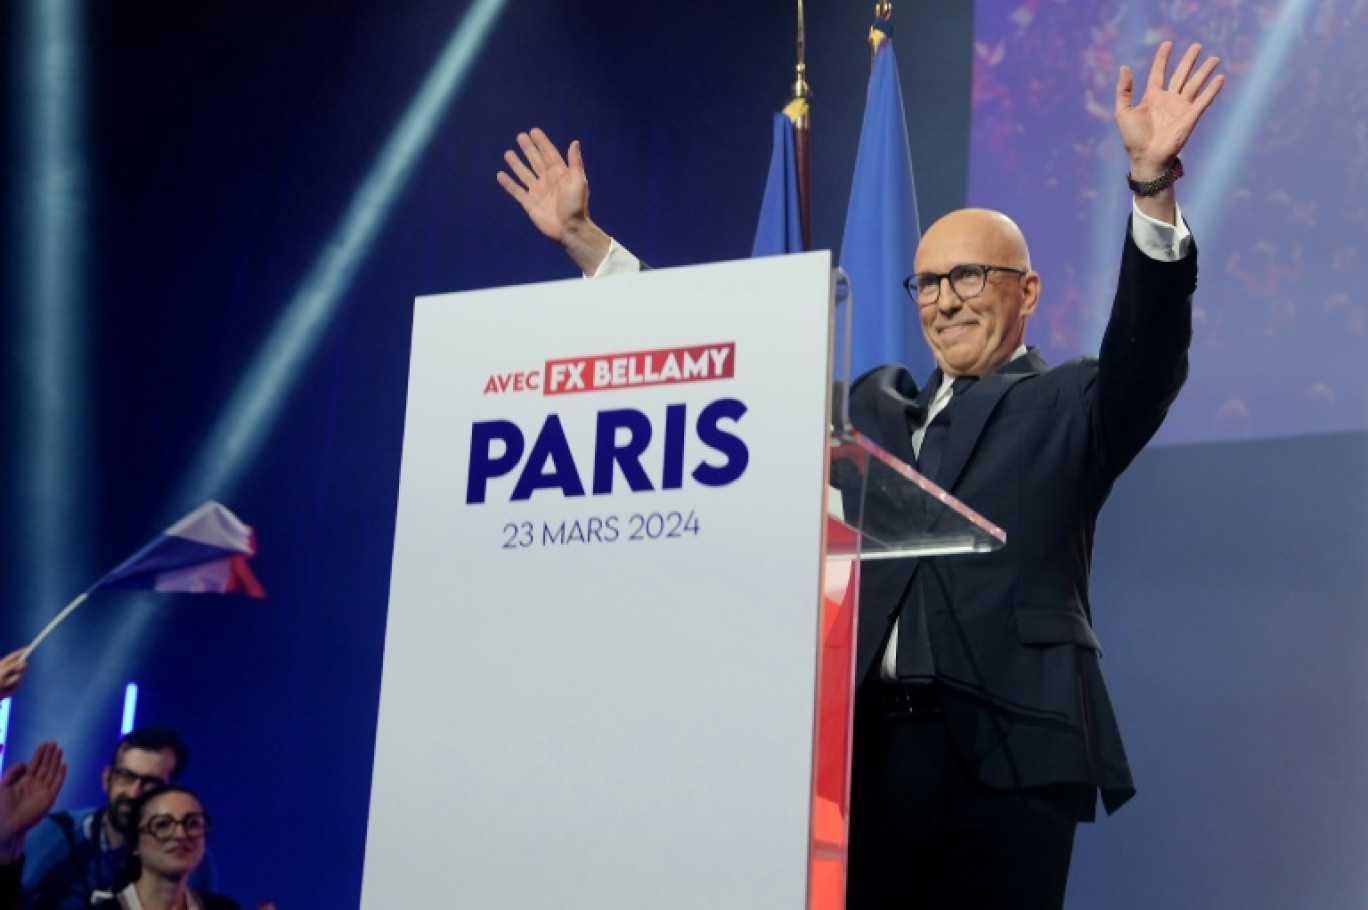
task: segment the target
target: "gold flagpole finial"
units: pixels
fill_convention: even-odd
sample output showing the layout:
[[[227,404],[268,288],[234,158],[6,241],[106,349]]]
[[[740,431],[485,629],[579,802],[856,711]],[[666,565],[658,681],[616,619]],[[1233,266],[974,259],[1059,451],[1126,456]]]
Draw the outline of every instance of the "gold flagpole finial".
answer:
[[[893,8],[891,0],[877,0],[875,7],[875,16],[876,22],[870,28],[868,39],[872,58],[884,41],[886,41],[891,33],[891,27],[881,28],[880,23],[886,24],[891,23]]]

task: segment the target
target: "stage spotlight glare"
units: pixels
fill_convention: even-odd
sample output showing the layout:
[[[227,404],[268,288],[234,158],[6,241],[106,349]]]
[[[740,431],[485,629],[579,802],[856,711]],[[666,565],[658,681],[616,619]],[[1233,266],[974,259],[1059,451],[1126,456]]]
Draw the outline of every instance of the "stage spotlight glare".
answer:
[[[129,733],[134,727],[135,723],[139,689],[137,684],[131,682],[126,685],[120,731],[121,736]]]
[[[83,502],[84,475],[79,462],[88,448],[82,441],[86,392],[84,354],[86,176],[80,125],[82,102],[81,13],[85,5],[75,0],[29,0],[20,8],[23,93],[20,108],[20,170],[16,264],[19,346],[23,412],[18,488],[29,533],[20,535],[28,550],[17,562],[29,576],[19,598],[40,614],[66,601],[70,579],[85,567],[85,546],[77,513]]]
[[[8,741],[9,723],[12,698],[6,698],[0,701],[0,770],[4,769],[5,747]]]
[[[10,330],[15,357],[17,423],[12,506],[16,526],[15,581],[8,597],[33,632],[71,597],[70,587],[90,570],[87,531],[90,521],[85,463],[92,448],[86,427],[86,309],[88,302],[86,199],[88,194],[84,137],[86,3],[81,0],[23,0],[15,5],[14,53],[18,92],[14,108],[16,165],[13,188],[14,244],[9,254],[14,306]],[[72,708],[68,697],[73,688],[67,643],[55,642],[27,671],[28,729],[18,728],[8,746],[16,749],[56,715],[89,727],[89,712]],[[84,748],[84,735],[59,740],[68,751]],[[7,727],[9,706],[0,709]]]
[[[204,444],[173,506],[210,497],[227,497],[264,442],[308,358],[313,351],[384,224],[392,206],[440,124],[444,112],[459,91],[507,0],[477,0],[468,10],[425,81],[390,136],[368,175],[358,188],[344,216],[288,304],[262,348],[258,352]]]
[[[1227,86],[1227,90],[1235,89],[1235,96],[1211,147],[1202,155],[1203,177],[1192,187],[1192,211],[1201,213],[1203,224],[1203,242],[1211,248],[1221,214],[1233,183],[1244,170],[1244,159],[1254,140],[1275,90],[1275,83],[1284,77],[1289,56],[1297,46],[1303,31],[1306,16],[1313,4],[1308,0],[1284,0],[1276,16],[1270,19],[1267,30],[1241,84]]]

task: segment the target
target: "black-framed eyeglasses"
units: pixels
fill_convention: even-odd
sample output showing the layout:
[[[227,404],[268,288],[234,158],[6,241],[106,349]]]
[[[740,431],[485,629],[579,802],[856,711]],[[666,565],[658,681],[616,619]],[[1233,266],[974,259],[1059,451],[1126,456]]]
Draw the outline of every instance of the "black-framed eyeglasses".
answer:
[[[207,814],[200,812],[191,812],[180,818],[167,814],[157,814],[148,819],[139,830],[148,834],[158,841],[165,841],[173,838],[178,827],[184,831],[185,836],[192,838],[204,837],[210,827],[210,820]]]
[[[167,785],[168,781],[164,778],[153,775],[140,775],[125,768],[115,766],[110,770],[111,778],[117,783],[123,786],[130,786],[135,783],[140,783],[145,791],[159,789]]]
[[[915,274],[905,279],[903,284],[909,296],[921,306],[932,306],[939,302],[941,282],[948,278],[952,290],[961,301],[976,297],[984,291],[990,273],[997,271],[1025,276],[1029,271],[1016,268],[972,263],[956,265],[947,273],[924,272]]]

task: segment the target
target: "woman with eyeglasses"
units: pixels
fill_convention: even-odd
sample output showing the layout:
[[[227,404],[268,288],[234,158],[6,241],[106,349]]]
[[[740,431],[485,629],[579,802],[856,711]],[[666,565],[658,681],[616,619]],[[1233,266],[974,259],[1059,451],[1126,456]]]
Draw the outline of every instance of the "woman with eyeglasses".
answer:
[[[131,808],[126,835],[130,850],[125,879],[129,884],[111,898],[92,905],[107,910],[241,910],[236,902],[225,897],[193,891],[189,885],[190,875],[203,859],[210,820],[198,798],[188,789],[175,783],[141,795]]]

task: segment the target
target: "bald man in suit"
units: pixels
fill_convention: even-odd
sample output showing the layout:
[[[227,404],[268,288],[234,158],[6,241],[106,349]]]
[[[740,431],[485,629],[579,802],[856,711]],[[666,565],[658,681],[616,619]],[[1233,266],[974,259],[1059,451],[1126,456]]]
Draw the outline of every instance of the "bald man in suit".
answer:
[[[938,368],[922,388],[901,365],[881,367],[855,381],[850,391],[850,417],[857,427],[1007,531],[1007,545],[995,553],[875,562],[864,566],[860,596],[848,896],[850,908],[1060,908],[1063,904],[1076,823],[1093,818],[1098,797],[1110,813],[1136,792],[1101,670],[1087,587],[1096,519],[1113,483],[1158,429],[1187,375],[1197,251],[1176,204],[1175,181],[1184,174],[1178,155],[1225,80],[1193,44],[1168,76],[1171,43],[1156,52],[1142,99],[1134,103],[1131,70],[1120,68],[1114,117],[1131,166],[1126,176],[1135,204],[1125,227],[1116,296],[1099,355],[1050,368],[1025,341],[1026,324],[1041,302],[1042,283],[1020,229],[1002,213],[972,208],[941,217],[923,236],[907,286]],[[541,231],[562,246],[587,276],[634,270],[641,264],[590,220],[583,156],[575,141],[564,158],[543,132],[522,133],[497,179]],[[875,521],[897,521],[901,516],[869,515]]]

